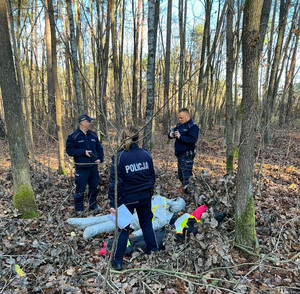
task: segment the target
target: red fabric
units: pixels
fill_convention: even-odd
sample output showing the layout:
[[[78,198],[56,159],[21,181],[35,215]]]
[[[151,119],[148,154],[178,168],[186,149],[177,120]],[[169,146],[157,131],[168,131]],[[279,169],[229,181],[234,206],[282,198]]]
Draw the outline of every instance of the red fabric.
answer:
[[[195,219],[196,217],[199,222],[200,219],[202,214],[206,211],[207,207],[206,205],[202,205],[196,209],[191,215],[195,217]]]

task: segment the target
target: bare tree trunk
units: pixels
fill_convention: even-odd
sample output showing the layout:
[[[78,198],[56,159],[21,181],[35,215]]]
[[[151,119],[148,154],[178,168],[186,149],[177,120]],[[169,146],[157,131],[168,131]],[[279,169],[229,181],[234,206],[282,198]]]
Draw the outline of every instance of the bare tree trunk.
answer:
[[[170,71],[170,63],[171,49],[170,51],[171,45],[171,40],[172,22],[171,24],[172,18],[172,0],[168,0],[167,22],[167,26],[166,45],[165,66],[164,79],[164,104],[165,106],[163,112],[163,132],[167,134],[168,128],[168,123],[170,115],[169,110],[169,93]]]
[[[126,1],[124,0],[123,1],[122,5],[120,5],[120,14],[121,22],[120,27],[121,25],[120,32],[120,38],[119,57],[119,76],[118,95],[118,103],[120,106],[120,118],[122,117],[123,110],[122,112],[123,96],[122,88],[123,80],[123,57],[124,39],[124,35],[125,15],[125,9]],[[120,129],[124,125],[122,120],[120,119]],[[122,14],[121,12],[122,10]]]
[[[157,33],[157,28],[159,16],[159,10],[160,0],[149,0],[148,3],[148,54],[147,77],[147,97],[146,112],[144,133],[143,146],[144,149],[151,150],[152,123],[153,114],[154,106],[154,96],[155,90],[154,92],[155,82],[155,57],[156,53]]]
[[[280,5],[279,28],[277,41],[275,49],[275,54],[274,59],[272,64],[271,75],[267,94],[266,105],[266,112],[264,124],[264,139],[265,143],[268,143],[270,139],[271,126],[274,108],[274,102],[277,91],[276,83],[279,67],[280,60],[282,52],[282,47],[287,18],[288,13],[290,4],[290,0],[281,0]]]
[[[206,134],[207,124],[207,116],[208,111],[207,106],[207,102],[210,97],[209,96],[211,86],[213,82],[212,80],[210,86],[209,81],[209,77],[211,77],[211,71],[213,70],[212,63],[213,57],[215,56],[215,52],[217,47],[217,41],[219,38],[220,29],[223,22],[224,17],[226,9],[227,4],[226,2],[221,13],[220,17],[218,17],[217,26],[213,43],[210,49],[210,36],[208,33],[206,44],[207,64],[203,79],[203,83],[202,87],[203,91],[203,96],[201,110],[202,111],[200,119],[201,129],[202,134]],[[211,6],[207,8],[207,10],[210,16],[212,3],[211,1],[210,5]],[[209,18],[207,19],[208,23],[208,27],[210,28],[210,20]]]
[[[119,54],[121,54],[121,52],[118,53],[117,38],[117,32],[116,13],[117,7],[115,7],[115,4],[113,0],[112,4],[111,15],[111,24],[112,46],[112,60],[113,64],[114,84],[114,99],[115,103],[116,123],[116,128],[118,131],[118,137],[120,137],[121,129],[121,104],[119,88],[120,82],[119,77],[120,79],[119,71],[120,71],[119,67],[120,63],[119,62]]]
[[[258,249],[255,226],[255,218],[254,201],[252,192],[253,172],[255,157],[254,151],[255,143],[255,130],[257,122],[258,92],[258,70],[259,66],[258,53],[259,30],[262,5],[262,0],[246,0],[244,8],[242,42],[243,74],[242,120],[241,143],[239,154],[237,181],[236,203],[235,212],[235,239],[236,243],[251,248]]]
[[[71,68],[70,64],[71,58],[70,52],[69,42],[66,42],[65,51],[64,49],[65,55],[65,81],[66,85],[65,94],[65,98],[67,106],[66,109],[66,119],[75,122],[74,115],[74,109],[76,109],[76,107],[74,107],[74,102],[72,97],[71,76]],[[65,40],[68,40],[68,27],[69,25],[67,15],[67,9],[66,9],[63,23],[64,25],[64,30]],[[72,124],[71,128],[74,128],[73,122]]]
[[[234,67],[233,56],[233,20],[234,4],[234,0],[227,0],[227,15],[226,38],[226,167],[227,173],[233,173],[234,171],[233,167],[234,153],[234,128],[235,122],[233,104],[232,89],[233,71]]]
[[[50,24],[51,36],[51,42],[52,64],[52,75],[54,84],[55,94],[56,119],[56,124],[57,130],[56,128],[58,139],[58,156],[59,168],[58,173],[66,175],[66,171],[64,159],[64,141],[62,127],[62,101],[61,94],[58,81],[57,72],[57,64],[56,45],[55,24],[54,15],[54,11],[53,7],[52,0],[48,0],[48,11]]]
[[[138,62],[138,50],[139,38],[140,18],[140,12],[141,0],[138,0],[138,6],[137,15],[135,15],[135,5],[134,0],[132,0],[132,13],[134,17],[133,18],[133,31],[134,37],[133,44],[134,42],[133,55],[133,63],[132,80],[133,78],[132,85],[132,111],[131,109],[132,115],[132,120],[134,125],[137,125],[137,78],[138,68],[137,70]]]
[[[273,42],[274,36],[275,20],[277,5],[277,1],[279,0],[275,0],[274,5],[273,11],[272,18],[270,33],[270,38],[268,43],[267,58],[265,73],[265,81],[263,85],[263,91],[261,115],[261,121],[262,131],[263,133],[265,127],[264,123],[266,119],[267,103],[267,97],[268,85],[270,73],[270,67],[272,55]]]
[[[180,66],[179,72],[178,99],[178,107],[179,109],[183,107],[182,97],[182,93],[183,89],[182,89],[184,81],[184,74],[185,54],[185,41],[186,35],[185,37],[186,31],[186,18],[187,0],[183,1],[184,0],[178,0],[178,6],[179,26],[180,47],[179,67]]]
[[[138,110],[139,118],[139,123],[141,123],[142,119],[142,106],[143,88],[143,78],[142,80],[143,72],[143,64],[142,60],[143,52],[143,39],[144,27],[145,13],[144,4],[144,0],[142,0],[142,14],[141,29],[140,48],[140,56],[139,61],[140,59],[139,73],[140,77],[139,78],[139,112]]]
[[[288,99],[286,111],[285,118],[285,122],[289,122],[292,121],[291,116],[291,112],[293,101],[293,97],[294,93],[293,89],[294,79],[294,74],[293,72],[290,82],[288,92]]]
[[[100,95],[100,118],[101,128],[104,134],[107,134],[105,118],[106,114],[107,92],[106,94],[107,88],[108,67],[109,59],[109,44],[110,40],[111,20],[111,15],[112,1],[115,1],[113,0],[108,0],[107,3],[107,11],[106,18],[107,16],[106,25],[106,29],[105,42],[103,56],[101,53],[101,59],[102,57],[101,63],[102,77],[101,75],[102,82],[101,80]]]
[[[20,91],[16,79],[16,75],[14,66],[13,55],[10,40],[7,16],[7,8],[5,0],[0,0],[0,56],[0,84],[4,109],[10,153],[14,190],[14,207],[20,211],[23,218],[27,218],[38,217],[37,209],[33,191],[31,185],[31,181],[30,170],[28,160],[28,152],[26,144],[24,122],[22,110]]]
[[[260,24],[261,22],[260,29],[260,33],[259,46],[258,51],[259,49],[259,59],[260,59],[262,54],[265,38],[266,30],[268,26],[269,22],[269,17],[271,9],[272,1],[273,0],[264,0],[262,10]]]
[[[298,28],[295,33],[295,41],[293,53],[291,62],[290,67],[287,78],[286,77],[285,85],[283,90],[282,97],[280,105],[279,124],[280,128],[282,126],[285,120],[284,114],[285,98],[286,94],[287,94],[290,83],[290,81],[294,72],[296,61],[298,45],[299,38],[300,32],[300,13],[299,15],[298,24]],[[295,30],[295,26],[294,27],[293,25],[292,30]]]
[[[32,123],[30,119],[30,115],[27,103],[27,99],[21,75],[21,73],[19,61],[20,51],[19,53],[19,48],[17,48],[16,43],[20,41],[19,40],[16,42],[16,40],[14,32],[14,24],[12,16],[11,2],[7,0],[7,5],[9,18],[11,27],[11,37],[13,45],[13,49],[15,60],[16,73],[17,77],[17,82],[20,90],[21,100],[21,105],[23,101],[24,108],[22,112],[22,116],[24,113],[24,109],[26,115],[25,122],[26,128],[27,142],[27,146],[29,149],[30,156],[33,160],[34,156],[33,147],[33,142]]]
[[[53,62],[52,61],[51,42],[51,38],[50,23],[48,10],[49,10],[48,4],[48,0],[45,0],[45,35],[46,43],[47,65],[47,75],[48,97],[48,111],[50,115],[51,121],[49,124],[49,132],[52,136],[55,134],[55,130],[54,126],[56,114],[55,111],[55,91],[53,78],[52,71],[53,71],[52,66]]]
[[[84,69],[82,57],[82,49],[81,51],[82,43],[81,20],[81,0],[74,0],[74,4],[76,31],[76,46],[78,53],[78,66],[80,70],[81,71],[79,72],[84,73]],[[87,113],[88,111],[88,104],[86,95],[85,82],[83,77],[81,73],[79,77],[81,93],[82,100],[83,106],[83,111]]]
[[[75,92],[77,100],[77,110],[79,114],[83,112],[83,106],[82,102],[80,85],[79,72],[79,67],[77,55],[77,50],[75,32],[74,20],[73,17],[72,4],[71,0],[66,0],[67,6],[67,11],[70,29],[71,43],[71,50],[72,54],[71,54],[73,66],[73,75]]]
[[[202,107],[203,103],[202,102],[205,84],[204,79],[204,68],[206,52],[207,43],[207,39],[209,34],[210,28],[210,20],[211,4],[211,0],[205,0],[205,21],[203,34],[201,51],[200,66],[197,92],[196,107],[196,121],[200,121],[200,119],[203,115],[204,110],[205,111]]]

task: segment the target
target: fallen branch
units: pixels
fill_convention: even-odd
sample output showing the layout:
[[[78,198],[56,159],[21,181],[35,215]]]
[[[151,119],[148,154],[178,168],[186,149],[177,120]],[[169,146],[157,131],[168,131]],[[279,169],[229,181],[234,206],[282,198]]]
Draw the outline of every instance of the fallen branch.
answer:
[[[277,265],[280,264],[284,264],[289,263],[296,259],[299,255],[300,257],[300,252],[296,253],[292,258],[285,260],[281,260],[283,261],[274,258],[262,255],[260,255],[249,250],[241,245],[237,244],[234,244],[234,246],[245,252],[250,255],[256,257],[264,259],[273,263]]]

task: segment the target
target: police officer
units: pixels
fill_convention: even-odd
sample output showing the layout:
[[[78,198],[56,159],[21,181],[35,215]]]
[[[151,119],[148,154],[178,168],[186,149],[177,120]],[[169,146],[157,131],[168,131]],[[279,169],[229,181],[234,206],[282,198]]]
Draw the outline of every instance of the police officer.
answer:
[[[94,119],[85,114],[81,114],[78,118],[79,127],[68,136],[66,143],[66,151],[68,155],[74,157],[76,170],[75,171],[75,178],[76,190],[74,196],[74,204],[76,212],[81,212],[84,210],[84,206],[83,202],[86,185],[88,184],[89,188],[88,196],[89,202],[89,209],[99,213],[99,209],[97,206],[97,198],[98,190],[97,188],[100,178],[98,171],[98,163],[103,162],[104,156],[103,149],[96,134],[90,130],[91,123]]]
[[[176,127],[171,129],[168,135],[169,139],[175,139],[175,154],[177,158],[178,162],[178,177],[182,184],[185,193],[189,195],[188,187],[189,179],[192,175],[193,166],[195,154],[195,145],[197,141],[199,132],[199,127],[191,120],[189,112],[187,108],[181,108],[178,113],[178,117],[179,123]]]
[[[117,155],[117,177],[118,189],[117,193],[118,199],[117,207],[124,203],[128,209],[132,214],[136,208],[139,221],[147,247],[146,252],[150,255],[151,251],[156,251],[158,248],[152,225],[152,220],[153,216],[151,208],[151,192],[153,189],[155,181],[155,174],[153,166],[153,162],[150,154],[145,150],[138,147],[138,134],[136,129],[132,127],[127,127],[122,133],[122,141],[124,148],[119,151]],[[129,225],[125,229],[119,230],[119,235],[117,245],[113,256],[112,267],[117,270],[122,270],[123,256],[125,254],[129,233]],[[110,212],[115,215],[115,176],[114,158],[113,156],[111,167],[109,188]]]

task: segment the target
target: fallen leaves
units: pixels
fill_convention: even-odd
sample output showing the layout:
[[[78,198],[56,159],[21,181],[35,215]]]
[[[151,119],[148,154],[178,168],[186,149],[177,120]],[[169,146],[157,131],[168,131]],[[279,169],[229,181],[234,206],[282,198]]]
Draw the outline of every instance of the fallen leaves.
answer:
[[[198,234],[190,236],[185,243],[175,243],[172,228],[165,239],[165,250],[158,252],[150,258],[140,251],[136,251],[131,257],[126,257],[124,262],[126,269],[136,269],[136,271],[123,274],[109,274],[108,293],[163,293],[167,294],[184,293],[226,293],[221,288],[241,293],[256,293],[264,291],[275,291],[276,287],[282,289],[283,293],[289,293],[288,287],[299,287],[299,257],[286,264],[281,261],[291,259],[300,251],[299,242],[300,228],[298,195],[300,174],[299,165],[299,146],[282,138],[274,139],[265,151],[267,155],[262,166],[261,179],[258,178],[259,163],[256,167],[256,184],[260,185],[261,193],[255,194],[256,225],[261,254],[274,257],[279,261],[277,266],[265,260],[248,259],[232,247],[234,235],[234,204],[236,181],[235,175],[226,175],[224,153],[218,131],[212,131],[207,138],[211,137],[218,138],[212,141],[206,140],[201,142],[195,161],[192,196],[183,195],[180,182],[177,178],[177,166],[172,147],[164,145],[164,141],[158,142],[153,154],[157,177],[156,192],[169,198],[183,196],[188,203],[187,212],[191,212],[202,204],[204,198],[209,208],[198,225]],[[113,235],[104,233],[87,242],[82,239],[82,231],[73,230],[65,221],[73,215],[72,197],[74,186],[74,179],[70,176],[58,176],[56,171],[48,168],[49,158],[44,154],[40,158],[41,162],[31,163],[34,187],[40,218],[35,220],[20,220],[12,205],[12,178],[7,161],[0,165],[0,266],[1,274],[0,289],[5,293],[100,293],[104,277],[108,264],[108,254],[100,257],[100,249],[105,241]],[[99,200],[104,212],[108,212],[107,192],[109,173],[109,165],[100,169],[101,181]],[[213,218],[214,212],[227,212],[227,218],[220,224]],[[49,150],[51,157],[56,158],[56,146]],[[139,268],[152,269],[157,271],[138,271]],[[289,145],[288,156],[282,156]],[[55,167],[56,160],[51,160],[51,167]],[[106,162],[110,162],[108,154]]]

